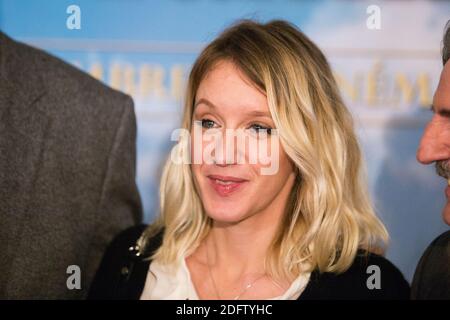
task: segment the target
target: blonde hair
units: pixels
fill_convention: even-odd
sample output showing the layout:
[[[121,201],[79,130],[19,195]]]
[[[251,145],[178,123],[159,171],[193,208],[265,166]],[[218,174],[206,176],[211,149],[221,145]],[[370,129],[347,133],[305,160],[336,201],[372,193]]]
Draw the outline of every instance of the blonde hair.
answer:
[[[362,156],[354,130],[352,117],[343,102],[326,58],[315,44],[293,25],[284,21],[276,20],[263,24],[249,20],[242,20],[228,28],[206,47],[195,61],[188,80],[182,127],[190,131],[196,92],[203,78],[218,62],[226,60],[234,63],[255,85],[266,93],[271,114],[279,134],[282,147],[294,164],[297,176],[283,219],[267,253],[266,268],[273,277],[293,279],[301,272],[317,269],[321,272],[342,273],[350,267],[359,249],[369,252],[388,242],[388,235],[384,226],[375,214],[369,198],[362,163]],[[164,166],[160,188],[160,203],[161,215],[146,230],[138,243],[144,247],[149,238],[164,229],[163,242],[151,258],[168,265],[193,252],[212,227],[212,222],[205,212],[193,181],[192,172],[189,164],[174,164],[169,157]],[[188,144],[187,138],[181,138],[172,151],[178,154],[187,152]]]

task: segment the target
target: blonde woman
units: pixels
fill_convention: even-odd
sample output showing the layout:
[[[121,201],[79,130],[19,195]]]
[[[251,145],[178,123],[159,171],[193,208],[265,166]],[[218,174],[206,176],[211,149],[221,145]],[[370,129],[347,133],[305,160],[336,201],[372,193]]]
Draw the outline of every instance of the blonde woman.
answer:
[[[398,269],[380,254],[388,239],[387,231],[373,211],[362,175],[362,159],[351,117],[342,100],[326,59],[318,47],[293,25],[283,21],[272,21],[266,24],[245,20],[230,27],[204,49],[194,64],[189,77],[180,136],[164,167],[160,189],[161,214],[152,225],[135,227],[118,235],[107,250],[90,291],[90,298],[99,299],[365,299],[408,299],[409,286]],[[237,134],[226,140],[230,131]]]

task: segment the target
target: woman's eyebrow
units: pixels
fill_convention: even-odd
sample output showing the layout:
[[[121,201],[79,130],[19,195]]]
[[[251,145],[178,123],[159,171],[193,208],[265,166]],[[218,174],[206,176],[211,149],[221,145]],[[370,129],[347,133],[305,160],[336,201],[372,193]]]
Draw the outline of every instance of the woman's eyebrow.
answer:
[[[266,117],[271,118],[271,114],[269,112],[257,110],[251,110],[253,111],[245,112],[246,115],[251,116],[262,116]],[[200,98],[195,104],[194,108],[203,103],[204,104],[213,109],[216,109],[216,106],[210,101],[204,98]]]
[[[252,116],[262,116],[266,117],[271,118],[271,117],[270,113],[263,111],[253,110],[255,111],[246,112],[247,115]]]
[[[213,103],[208,100],[204,98],[199,99],[196,103],[195,102],[194,108],[198,106],[198,105],[202,103],[210,107],[215,109],[216,107]]]

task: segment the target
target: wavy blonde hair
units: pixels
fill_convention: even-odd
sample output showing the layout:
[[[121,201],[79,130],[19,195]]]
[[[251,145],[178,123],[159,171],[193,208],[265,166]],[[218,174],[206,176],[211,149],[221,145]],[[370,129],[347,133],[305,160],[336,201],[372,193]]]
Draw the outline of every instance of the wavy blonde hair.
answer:
[[[188,80],[182,128],[191,130],[195,96],[200,83],[207,73],[219,62],[225,60],[233,62],[253,83],[266,94],[270,111],[279,134],[282,147],[294,164],[297,176],[285,213],[266,256],[266,269],[272,277],[293,279],[301,272],[317,269],[321,272],[342,273],[350,267],[359,249],[369,252],[383,247],[388,242],[388,235],[385,227],[375,214],[368,195],[360,148],[354,130],[352,117],[343,102],[326,58],[315,44],[293,25],[284,21],[276,20],[263,24],[250,20],[241,20],[227,29],[206,47],[195,61]],[[160,187],[160,215],[143,234],[138,242],[143,248],[152,236],[164,229],[162,244],[151,257],[164,264],[170,265],[193,252],[210,230],[212,222],[205,212],[194,184],[190,164],[174,164],[169,157],[164,166]],[[171,151],[179,155],[188,152],[189,137],[182,137]]]

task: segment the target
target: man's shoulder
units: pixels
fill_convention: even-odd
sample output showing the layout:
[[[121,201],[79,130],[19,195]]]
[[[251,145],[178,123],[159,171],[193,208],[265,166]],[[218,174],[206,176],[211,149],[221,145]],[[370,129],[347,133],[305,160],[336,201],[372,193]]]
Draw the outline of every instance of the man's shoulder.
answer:
[[[427,265],[434,265],[446,256],[448,258],[450,254],[450,230],[443,233],[434,239],[426,249],[424,253],[421,258],[420,264],[424,267]],[[450,260],[445,259],[446,262]]]
[[[449,230],[436,237],[430,245],[430,247],[445,247],[449,246],[450,242],[450,230]]]
[[[340,273],[320,273],[316,271],[312,273],[310,281],[309,290],[306,297],[313,299],[408,299],[410,287],[408,283],[401,272],[393,263],[383,256],[373,253],[359,251],[349,268],[345,271]]]
[[[30,45],[13,39],[4,34],[0,34],[4,52],[5,73],[10,76],[21,78],[23,82],[29,79],[35,80],[35,78],[28,76],[32,74],[40,76],[48,93],[65,98],[73,98],[80,101],[86,108],[86,101],[95,101],[97,107],[106,106],[111,107],[119,102],[130,101],[129,96],[110,87],[69,63],[52,54]]]
[[[450,299],[450,230],[443,233],[434,239],[424,252],[416,268],[412,285],[412,299]]]

